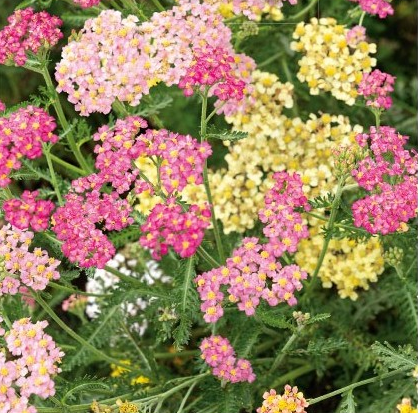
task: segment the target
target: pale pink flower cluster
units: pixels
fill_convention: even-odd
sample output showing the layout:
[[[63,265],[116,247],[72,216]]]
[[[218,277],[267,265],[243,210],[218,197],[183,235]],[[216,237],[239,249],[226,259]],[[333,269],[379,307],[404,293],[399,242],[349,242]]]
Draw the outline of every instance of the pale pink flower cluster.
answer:
[[[0,99],[0,112],[1,112],[5,111],[6,107],[6,106]]]
[[[204,273],[195,278],[202,303],[201,310],[205,313],[204,318],[206,322],[211,323],[216,322],[223,314],[222,303],[225,295],[221,290],[222,285],[228,285],[229,301],[237,304],[239,310],[244,311],[247,316],[252,316],[261,299],[265,299],[270,306],[275,306],[282,302],[286,302],[290,305],[295,305],[297,301],[293,292],[302,288],[301,280],[306,279],[308,275],[296,265],[291,265],[283,267],[270,251],[269,244],[260,245],[258,238],[243,238],[242,246],[234,250],[231,257],[227,259],[226,265]]]
[[[100,0],[73,0],[75,4],[76,4],[83,8],[89,8],[98,5],[100,2]]]
[[[11,331],[6,332],[0,327],[0,335],[4,337],[6,344],[5,352],[0,352],[0,400],[1,412],[8,413],[36,413],[37,409],[29,404],[29,397],[34,395],[44,399],[55,395],[55,384],[53,380],[54,376],[62,370],[58,366],[64,354],[54,341],[50,335],[46,334],[44,330],[48,325],[48,321],[39,321],[35,323],[31,323],[29,318],[23,318],[13,323]]]
[[[364,72],[363,77],[358,87],[358,93],[366,98],[367,102],[365,103],[369,106],[376,108],[389,109],[392,105],[392,98],[388,94],[394,90],[393,86],[395,82],[395,77],[394,77],[377,69],[369,73]]]
[[[269,190],[265,197],[265,207],[259,211],[259,219],[265,224],[263,231],[264,235],[269,239],[269,249],[276,257],[280,257],[284,252],[295,253],[300,240],[309,236],[307,226],[303,224],[301,214],[293,209],[303,207],[307,212],[310,208],[302,189],[303,184],[299,175],[295,173],[291,175],[284,171],[274,173],[273,178],[275,181],[273,188]]]
[[[202,206],[192,205],[185,212],[181,206],[177,204],[175,198],[171,197],[164,203],[157,204],[152,210],[145,223],[140,227],[143,234],[140,239],[140,244],[144,247],[150,249],[152,257],[157,260],[161,259],[162,255],[166,255],[170,246],[183,258],[189,257],[193,255],[203,240],[205,229],[209,226],[211,214],[209,207],[206,205]]]
[[[63,241],[62,250],[65,256],[72,262],[77,262],[80,267],[91,267],[104,268],[105,264],[115,255],[115,248],[103,231],[104,230],[110,231],[114,230],[119,231],[133,223],[133,219],[129,215],[132,209],[126,199],[121,199],[117,193],[100,193],[98,189],[81,195],[70,192],[66,197],[65,205],[57,209],[53,216],[53,229],[59,240]],[[100,224],[100,229],[95,225]]]
[[[347,44],[352,47],[356,47],[359,43],[366,40],[366,28],[363,26],[357,25],[347,31],[346,36]]]
[[[42,231],[48,228],[50,216],[55,207],[54,203],[49,200],[37,199],[40,192],[36,191],[30,192],[32,191],[25,190],[22,195],[21,199],[17,198],[10,199],[4,202],[3,207],[5,214],[5,219],[15,227],[21,230],[30,228],[36,232]]]
[[[0,228],[0,256],[4,262],[0,262],[3,268],[0,268],[0,296],[4,294],[17,294],[23,286],[29,287],[35,290],[44,290],[48,284],[49,281],[59,279],[60,275],[56,269],[61,262],[49,256],[47,252],[39,248],[35,248],[32,253],[29,248],[34,235],[31,231],[22,231],[8,224]]]
[[[307,413],[305,409],[309,404],[304,397],[302,392],[299,392],[296,386],[292,387],[289,384],[284,387],[284,394],[277,394],[276,390],[272,389],[268,392],[266,392],[262,395],[264,400],[262,406],[257,409],[257,413]]]
[[[369,153],[352,172],[354,178],[360,186],[372,193],[368,196],[353,203],[352,208],[355,226],[363,227],[369,232],[374,234],[378,233],[387,234],[398,230],[402,224],[415,217],[417,206],[416,188],[418,182],[416,174],[418,170],[418,156],[415,150],[409,151],[403,148],[409,138],[398,133],[395,129],[388,126],[382,126],[378,128],[372,126],[369,134],[358,134],[356,139],[360,146],[369,148]]]
[[[32,159],[38,158],[42,156],[42,142],[48,142],[55,143],[59,137],[53,134],[56,124],[54,118],[42,109],[30,105],[25,108],[21,108],[8,116],[0,117],[0,187],[6,187],[11,181],[9,177],[12,170],[18,170],[21,166],[20,158],[25,157]]]
[[[0,31],[0,64],[13,63],[19,66],[23,66],[27,60],[27,53],[30,52],[37,54],[40,48],[49,48],[55,45],[63,35],[59,28],[62,24],[62,20],[44,11],[38,13],[34,12],[33,8],[17,9],[7,20],[9,24]]]
[[[394,9],[388,1],[384,0],[349,0],[351,1],[359,3],[362,10],[372,15],[377,15],[381,18],[385,18],[389,15],[394,15]]]
[[[63,301],[61,306],[63,311],[70,311],[74,309],[78,306],[83,306],[87,304],[87,297],[82,295],[75,294],[71,294],[67,299]]]
[[[228,339],[221,336],[210,336],[210,337],[203,339],[200,349],[202,353],[201,357],[212,369],[212,374],[220,379],[224,381],[233,383],[242,382],[247,382],[252,383],[256,378],[249,361],[245,359],[237,359],[235,352]]]
[[[148,94],[150,88],[161,81],[169,86],[178,84],[196,62],[195,51],[208,47],[212,50],[224,50],[234,58],[231,74],[248,85],[251,81],[247,66],[255,67],[253,60],[247,57],[243,58],[235,54],[231,42],[231,30],[223,23],[215,5],[202,4],[197,0],[182,0],[170,10],[154,14],[150,20],[138,25],[138,20],[134,15],[123,19],[120,12],[109,10],[103,11],[97,18],[87,20],[81,33],[63,49],[62,58],[56,68],[56,79],[58,83],[58,91],[63,91],[69,94],[69,100],[83,116],[96,111],[104,113],[110,112],[113,101],[117,98],[134,106],[140,102],[142,96]],[[240,72],[245,72],[242,80]]]

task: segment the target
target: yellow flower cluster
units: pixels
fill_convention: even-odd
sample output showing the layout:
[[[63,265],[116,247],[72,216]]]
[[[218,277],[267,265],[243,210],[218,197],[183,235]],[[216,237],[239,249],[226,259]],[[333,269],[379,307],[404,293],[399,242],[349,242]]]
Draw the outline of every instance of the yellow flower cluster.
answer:
[[[255,7],[251,7],[251,20],[259,21],[263,18],[275,21],[281,21],[284,17],[281,8],[271,5],[266,2],[263,8]],[[248,10],[248,3],[245,1],[240,1],[238,7],[234,7],[234,3],[238,3],[231,1],[207,0],[208,3],[215,4],[219,4],[219,11],[224,18],[227,19],[232,18],[236,15],[242,14]]]
[[[128,368],[123,368],[123,367],[119,365],[111,364],[111,371],[110,376],[113,377],[119,377],[124,375],[129,371]],[[141,375],[141,376],[136,377],[131,380],[131,384],[132,386],[140,384],[145,384],[150,383],[150,379],[147,377]],[[121,363],[126,365],[129,366],[131,365],[131,361],[129,360],[121,360]]]
[[[401,402],[401,403],[396,406],[399,413],[417,413],[417,408],[413,408],[411,404],[411,399],[407,398],[403,398]]]
[[[379,275],[383,272],[384,268],[383,249],[378,238],[372,238],[365,243],[357,243],[356,241],[347,239],[332,239],[330,243],[323,263],[319,273],[323,288],[330,288],[335,285],[341,298],[349,298],[355,301],[358,297],[358,289],[368,290],[370,282],[376,282]],[[324,241],[320,228],[322,224],[319,220],[313,219],[309,219],[310,227],[310,237],[301,241],[297,252],[295,256],[296,263],[306,270],[310,275],[314,272]]]
[[[345,102],[349,105],[353,105],[357,96],[356,87],[361,80],[364,72],[370,72],[372,67],[376,65],[376,59],[369,56],[376,52],[376,44],[360,41],[356,44],[347,44],[346,35],[348,31],[343,25],[339,25],[334,18],[312,18],[310,23],[301,22],[297,26],[293,34],[295,41],[291,43],[291,49],[305,54],[299,62],[300,69],[297,76],[300,81],[308,84],[311,95],[318,95],[320,90],[331,92],[334,97]]]

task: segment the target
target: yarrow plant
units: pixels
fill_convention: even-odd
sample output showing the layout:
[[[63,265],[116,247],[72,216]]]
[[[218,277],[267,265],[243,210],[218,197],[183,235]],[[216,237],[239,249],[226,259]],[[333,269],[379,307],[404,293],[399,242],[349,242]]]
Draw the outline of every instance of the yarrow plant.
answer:
[[[4,27],[0,29],[0,70],[4,85],[0,94],[0,413],[137,413],[141,412],[214,413],[307,413],[312,411],[416,413],[417,342],[418,326],[414,273],[417,259],[411,242],[416,236],[418,158],[412,125],[416,80],[410,59],[409,0],[399,3],[382,0],[264,0],[109,0],[43,0],[29,7],[4,2]]]

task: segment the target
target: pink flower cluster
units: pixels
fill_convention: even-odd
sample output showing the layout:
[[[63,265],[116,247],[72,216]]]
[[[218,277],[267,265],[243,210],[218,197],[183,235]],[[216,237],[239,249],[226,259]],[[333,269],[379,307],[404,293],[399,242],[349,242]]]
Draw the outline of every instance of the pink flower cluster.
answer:
[[[209,87],[213,86],[209,91],[210,95],[216,95],[220,101],[224,101],[232,99],[241,100],[244,95],[243,93],[246,83],[236,78],[234,69],[235,63],[234,57],[222,48],[205,47],[207,48],[199,48],[194,50],[195,59],[187,70],[185,76],[179,81],[179,87],[184,90],[185,96],[192,96],[196,88],[200,90],[205,87]]]
[[[21,66],[25,64],[27,59],[27,52],[31,52],[37,54],[40,48],[49,48],[55,45],[63,35],[59,28],[62,24],[62,20],[55,16],[52,16],[45,11],[37,13],[31,8],[17,10],[7,19],[9,24],[0,31],[0,64],[15,62],[16,65]]]
[[[222,302],[225,294],[220,290],[223,285],[228,285],[229,301],[237,304],[239,310],[244,311],[247,316],[253,315],[262,298],[271,306],[275,306],[282,302],[286,302],[290,305],[295,305],[297,301],[293,292],[302,288],[301,280],[306,279],[308,275],[296,265],[282,267],[280,263],[274,256],[271,250],[270,244],[260,245],[258,238],[243,238],[242,246],[233,251],[232,257],[228,258],[225,266],[213,269],[200,275],[195,278],[198,288],[198,292],[202,301],[201,310],[205,313],[204,318],[207,323],[216,322],[223,314]]]
[[[56,127],[55,119],[39,107],[28,106],[25,108],[21,108],[7,117],[0,117],[0,187],[6,187],[11,181],[9,177],[11,171],[19,169],[21,166],[19,159],[24,156],[30,159],[34,159],[42,156],[42,142],[48,142],[55,143],[59,138],[52,133]]]
[[[272,389],[270,391],[263,394],[263,398],[264,400],[262,406],[257,409],[256,413],[307,413],[305,409],[309,404],[304,397],[302,392],[299,392],[296,386],[292,387],[289,385],[284,386],[284,394],[280,395],[277,394],[276,390]]]
[[[349,0],[351,1],[359,3],[362,10],[372,15],[377,15],[381,18],[385,18],[389,15],[394,15],[394,10],[390,3],[385,0]]]
[[[0,112],[1,112],[5,111],[6,107],[6,106],[0,99]]]
[[[398,230],[402,224],[415,216],[417,208],[416,187],[418,181],[416,175],[418,168],[418,156],[415,150],[410,151],[403,149],[409,137],[397,133],[395,129],[388,126],[382,126],[378,128],[371,126],[369,134],[360,134],[355,138],[361,147],[369,146],[370,154],[360,161],[357,168],[352,171],[353,176],[360,186],[371,192],[368,196],[355,202],[352,207],[355,226],[363,227],[369,232],[374,234],[378,233],[387,234]]]
[[[48,253],[36,247],[32,253],[28,250],[34,235],[31,231],[24,231],[11,227],[9,223],[0,229],[0,256],[4,262],[0,262],[0,296],[4,294],[17,294],[24,285],[35,290],[44,290],[50,280],[54,280],[59,279],[60,275],[56,269],[60,263],[60,261],[48,256]]]
[[[369,73],[364,72],[363,77],[358,87],[358,93],[366,98],[367,100],[366,104],[375,108],[389,109],[392,105],[392,99],[388,94],[394,90],[393,86],[396,78],[377,69]]]
[[[245,359],[237,359],[236,357],[235,352],[228,339],[220,336],[213,336],[203,339],[200,349],[202,353],[201,357],[212,369],[212,374],[222,380],[233,383],[242,382],[247,382],[252,383],[256,377],[253,372],[252,367],[249,361]]]
[[[231,31],[223,22],[216,6],[205,3],[201,4],[198,0],[180,0],[178,5],[169,10],[159,13],[154,13],[150,20],[138,25],[138,20],[134,15],[123,19],[120,12],[109,10],[103,11],[97,18],[87,20],[81,34],[63,49],[62,58],[56,68],[56,79],[58,83],[58,91],[63,91],[69,94],[69,100],[83,116],[96,111],[104,113],[110,112],[112,103],[116,98],[133,106],[138,105],[143,95],[148,94],[150,88],[161,81],[169,86],[178,84],[196,61],[195,50],[209,47],[213,49],[222,48],[235,59],[231,65],[238,79],[244,72],[243,81],[248,85],[251,81],[248,69],[256,67],[253,60],[234,53],[231,43]],[[235,62],[236,58],[242,63]]]
[[[170,246],[183,258],[192,256],[196,251],[203,239],[205,229],[209,226],[211,214],[210,209],[206,206],[200,207],[196,205],[191,205],[187,211],[184,211],[180,205],[176,204],[176,199],[170,196],[165,204],[161,203],[156,205],[152,210],[146,221],[141,227],[143,234],[140,239],[140,244],[144,247],[150,249],[153,258],[159,260],[162,255],[166,255]]]
[[[100,0],[73,0],[75,4],[76,4],[83,8],[89,8],[98,5],[100,2]]]
[[[35,395],[43,399],[53,396],[55,392],[55,384],[52,378],[62,370],[58,366],[64,354],[54,341],[44,330],[48,326],[48,321],[39,321],[35,323],[31,323],[29,318],[24,318],[14,322],[11,330],[7,332],[0,327],[0,335],[4,336],[8,352],[0,352],[0,399],[1,411],[7,413],[37,413],[37,409],[29,404],[29,397]]]
[[[361,41],[365,41],[366,39],[366,28],[363,26],[357,25],[352,28],[346,33],[346,38],[348,45],[352,47],[356,47]]]
[[[119,231],[133,223],[133,219],[129,215],[132,209],[126,199],[121,199],[115,191],[109,194],[95,190],[81,195],[70,192],[66,197],[65,205],[57,209],[52,218],[53,222],[53,229],[59,240],[64,241],[62,248],[64,255],[72,262],[77,262],[80,267],[88,267],[95,266],[102,269],[115,253],[115,248],[103,231],[104,230],[110,231],[115,230]],[[95,226],[100,223],[100,229]]]
[[[286,172],[277,172],[272,176],[275,181],[273,188],[269,190],[265,197],[265,207],[259,211],[259,215],[260,221],[266,224],[263,230],[264,235],[269,239],[269,247],[271,251],[276,257],[280,257],[284,252],[295,253],[300,240],[309,236],[307,226],[302,223],[302,217],[300,213],[294,211],[295,208],[303,207],[306,211],[310,209],[307,199],[303,193],[301,178],[297,173],[291,175]]]
[[[61,306],[63,311],[71,311],[80,306],[81,307],[85,306],[87,302],[87,297],[82,295],[75,294],[71,294],[67,299],[62,302],[62,306]]]
[[[52,201],[48,200],[37,199],[38,195],[38,191],[32,191],[25,190],[22,195],[21,199],[17,198],[11,199],[4,202],[3,207],[5,214],[5,219],[18,229],[28,229],[29,227],[36,232],[45,230],[48,228],[50,216],[55,207],[54,203]]]

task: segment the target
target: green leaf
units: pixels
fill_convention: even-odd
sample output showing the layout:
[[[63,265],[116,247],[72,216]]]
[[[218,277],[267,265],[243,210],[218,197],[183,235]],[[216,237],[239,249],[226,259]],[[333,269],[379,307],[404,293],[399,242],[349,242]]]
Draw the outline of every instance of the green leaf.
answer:
[[[35,4],[38,1],[36,0],[24,0],[15,7],[15,10],[26,8],[30,6]]]
[[[306,325],[312,324],[324,321],[331,317],[331,314],[329,313],[321,313],[323,314],[318,314],[313,316],[306,321]]]
[[[350,391],[349,391],[343,395],[343,400],[340,408],[339,413],[356,413],[356,403],[351,389]]]
[[[405,369],[409,368],[411,371],[416,367],[417,361],[416,353],[412,345],[398,346],[398,349],[396,349],[387,342],[382,343],[376,342],[371,346],[372,352],[376,355],[380,363],[388,370],[395,370],[405,368]]]
[[[249,135],[248,134],[247,132],[238,131],[224,130],[219,130],[214,127],[210,127],[206,135],[207,139],[218,139],[224,141],[237,141],[245,138]]]

